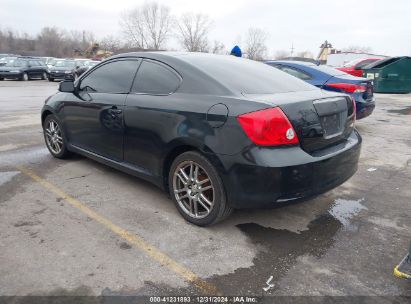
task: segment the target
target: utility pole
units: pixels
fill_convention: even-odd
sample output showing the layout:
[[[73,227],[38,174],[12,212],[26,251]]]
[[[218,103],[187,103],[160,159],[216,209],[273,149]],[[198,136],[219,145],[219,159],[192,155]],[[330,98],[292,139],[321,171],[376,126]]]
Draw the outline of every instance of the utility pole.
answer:
[[[294,47],[293,42],[291,47],[290,51],[291,49],[290,56],[293,57],[294,49]]]

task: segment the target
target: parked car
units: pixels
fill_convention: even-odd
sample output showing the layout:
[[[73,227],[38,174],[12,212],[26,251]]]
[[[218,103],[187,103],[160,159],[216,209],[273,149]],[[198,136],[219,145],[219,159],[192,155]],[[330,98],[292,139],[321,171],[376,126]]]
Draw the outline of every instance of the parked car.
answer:
[[[51,68],[54,64],[54,62],[56,58],[52,57],[39,57],[40,60],[49,68]]]
[[[357,119],[360,119],[371,115],[375,107],[375,100],[373,92],[373,84],[371,80],[365,78],[357,77],[348,74],[331,67],[304,62],[292,61],[267,61],[266,63],[300,79],[305,81],[319,88],[330,91],[345,93],[355,99]]]
[[[0,67],[0,80],[9,79],[14,79],[27,81],[33,78],[47,79],[47,73],[48,69],[40,60],[32,57],[18,57],[13,60]]]
[[[67,59],[63,59],[61,60],[57,60],[52,67],[49,68],[49,75],[48,79],[52,82],[57,79],[63,80],[64,79],[74,79],[75,77],[75,70],[77,66],[77,64],[75,60]]]
[[[80,76],[85,72],[100,62],[101,61],[88,60],[90,61],[85,62],[84,65],[76,67],[75,72],[75,79],[76,79]]]
[[[342,67],[337,67],[337,69],[344,72],[357,77],[362,77],[363,75],[363,71],[362,69],[366,66],[377,61],[381,60],[381,58],[361,58],[349,62],[347,63]]]
[[[100,63],[85,73],[76,81],[67,80],[60,83],[59,92],[48,98],[41,112],[45,143],[53,157],[65,158],[73,151],[151,182],[169,192],[178,210],[187,221],[201,226],[213,224],[229,215],[234,208],[273,207],[281,203],[306,199],[329,190],[343,183],[355,173],[360,153],[361,137],[354,128],[355,114],[353,100],[345,94],[324,91],[262,63],[232,56],[197,53],[143,52],[116,55]],[[313,134],[303,130],[313,125],[317,132]]]

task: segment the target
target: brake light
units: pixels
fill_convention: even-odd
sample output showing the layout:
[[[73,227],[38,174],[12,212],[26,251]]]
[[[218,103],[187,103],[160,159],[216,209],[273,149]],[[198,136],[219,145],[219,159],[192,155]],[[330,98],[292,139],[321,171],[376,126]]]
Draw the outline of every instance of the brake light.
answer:
[[[362,93],[366,91],[368,89],[364,86],[355,84],[343,83],[332,83],[330,84],[326,84],[327,87],[338,89],[347,93]]]
[[[298,144],[299,142],[297,135],[295,131],[287,117],[279,107],[267,109],[254,112],[243,114],[237,117],[239,122],[246,134],[255,144],[263,146],[270,146],[287,145]]]

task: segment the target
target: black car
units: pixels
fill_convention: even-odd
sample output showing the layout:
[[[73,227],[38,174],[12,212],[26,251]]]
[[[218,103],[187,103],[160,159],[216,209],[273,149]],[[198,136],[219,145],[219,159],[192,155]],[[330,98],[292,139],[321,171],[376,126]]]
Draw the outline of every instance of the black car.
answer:
[[[63,81],[59,87],[60,92],[47,99],[41,114],[46,145],[53,156],[63,158],[75,152],[149,181],[169,192],[179,211],[186,220],[201,226],[212,224],[226,217],[236,208],[272,207],[281,203],[305,199],[329,190],[343,183],[355,173],[360,153],[361,137],[354,128],[355,114],[352,99],[346,95],[323,91],[266,64],[232,56],[192,53],[159,52],[155,53],[129,53],[111,57],[92,68],[75,81]],[[314,135],[304,131],[305,126],[315,125],[318,130]]]
[[[0,80],[9,79],[14,79],[27,81],[33,78],[47,79],[47,72],[48,70],[46,65],[40,60],[36,58],[30,57],[16,57],[14,60],[7,62],[4,66],[0,66]]]
[[[49,73],[48,78],[51,82],[57,79],[63,80],[64,79],[74,79],[75,77],[75,72],[76,68],[78,68],[79,64],[74,60],[63,59],[61,60],[57,60],[52,67],[49,68]]]

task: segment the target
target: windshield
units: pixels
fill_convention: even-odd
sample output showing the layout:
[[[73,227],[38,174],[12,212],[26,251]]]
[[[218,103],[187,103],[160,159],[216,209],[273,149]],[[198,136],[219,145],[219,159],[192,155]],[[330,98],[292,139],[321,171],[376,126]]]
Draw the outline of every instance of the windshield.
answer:
[[[11,60],[8,62],[7,62],[5,66],[12,67],[23,67],[27,65],[27,62],[24,60],[18,59],[14,59],[16,60]]]
[[[54,66],[57,67],[68,67],[68,68],[76,66],[75,65],[75,61],[65,60],[60,60],[62,61],[57,61]]]
[[[363,58],[359,58],[348,62],[343,65],[343,67],[352,67],[354,66],[361,61],[365,59]]]

